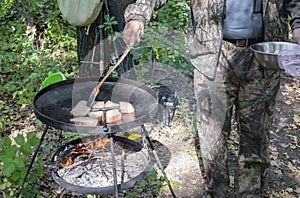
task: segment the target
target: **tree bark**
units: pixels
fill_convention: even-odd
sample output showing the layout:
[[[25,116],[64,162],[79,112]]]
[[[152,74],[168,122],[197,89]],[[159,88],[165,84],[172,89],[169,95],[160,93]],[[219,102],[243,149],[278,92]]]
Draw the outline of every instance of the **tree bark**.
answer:
[[[114,32],[122,32],[125,25],[124,12],[127,6],[131,3],[135,2],[135,0],[121,0],[123,1],[115,0],[107,0],[107,7],[104,1],[104,3],[101,11],[97,18],[90,26],[89,30],[87,35],[87,27],[77,27],[77,53],[79,69],[79,76],[85,77],[90,76],[97,76],[101,75],[99,68],[100,67],[96,65],[86,64],[82,64],[82,61],[89,61],[98,62],[100,61],[99,56],[100,51],[104,50],[105,54],[105,66],[109,65],[111,61],[110,55],[115,51],[114,46],[106,46],[111,44],[109,42],[105,42],[105,48],[103,49],[99,49],[100,46],[95,47],[94,42],[97,29],[98,31],[98,26],[104,22],[104,15],[109,14],[111,18],[113,15],[118,24],[112,27]],[[123,62],[123,64],[118,67],[118,72],[123,73],[132,67],[132,56],[129,54]],[[106,30],[104,33],[103,31],[104,40],[106,40],[108,34]],[[117,48],[121,49],[125,47],[120,45],[119,43]],[[92,54],[94,49],[95,55],[93,59]],[[118,54],[119,56],[122,50],[119,50]],[[96,43],[99,44],[99,38]]]

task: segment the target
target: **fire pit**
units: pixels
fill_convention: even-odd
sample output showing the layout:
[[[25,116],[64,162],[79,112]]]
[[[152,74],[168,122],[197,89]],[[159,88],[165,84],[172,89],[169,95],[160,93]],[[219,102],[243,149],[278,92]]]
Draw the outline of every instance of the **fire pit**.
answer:
[[[152,89],[138,82],[126,79],[120,79],[108,78],[101,87],[100,93],[96,96],[96,101],[104,101],[111,100],[112,102],[129,101],[135,108],[135,115],[133,120],[107,125],[104,112],[102,125],[93,126],[81,126],[70,122],[71,117],[70,112],[74,105],[82,100],[86,100],[92,90],[98,82],[98,79],[84,78],[79,79],[70,79],[53,84],[43,89],[37,93],[33,102],[35,116],[46,125],[41,137],[39,144],[35,151],[16,196],[19,197],[33,163],[41,146],[49,127],[50,126],[63,131],[75,132],[84,134],[93,135],[82,139],[78,139],[68,143],[59,149],[54,155],[52,159],[53,168],[52,175],[56,182],[67,189],[84,194],[109,194],[113,192],[114,196],[118,197],[119,190],[130,188],[146,174],[146,170],[151,166],[148,159],[147,147],[145,142],[143,149],[139,143],[117,136],[117,133],[140,126],[144,138],[148,143],[153,154],[161,170],[173,196],[175,195],[154,148],[150,140],[148,133],[143,124],[151,119],[157,114],[158,104],[157,96]],[[92,136],[98,136],[98,139],[93,139]],[[102,139],[107,136],[108,138]]]
[[[110,194],[114,192],[114,183],[112,157],[114,154],[116,165],[117,178],[116,178],[119,190],[130,188],[137,182],[141,180],[145,176],[146,172],[150,166],[149,163],[148,153],[138,143],[123,137],[114,136],[114,153],[112,154],[109,147],[109,138],[105,137],[104,138],[91,136],[82,139],[78,139],[68,143],[61,147],[54,155],[52,159],[52,166],[53,168],[52,175],[54,179],[58,184],[67,189],[76,192],[84,194]]]

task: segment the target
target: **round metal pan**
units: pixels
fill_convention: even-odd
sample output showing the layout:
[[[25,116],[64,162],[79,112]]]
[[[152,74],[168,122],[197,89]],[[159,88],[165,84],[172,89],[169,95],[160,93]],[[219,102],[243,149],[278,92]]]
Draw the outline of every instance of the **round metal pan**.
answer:
[[[127,79],[108,78],[101,87],[100,92],[96,98],[96,101],[105,101],[110,100],[116,103],[123,101],[130,102],[135,108],[135,119],[127,122],[122,122],[119,124],[113,124],[106,127],[100,126],[92,126],[94,127],[77,125],[70,123],[71,116],[70,112],[75,105],[81,100],[87,100],[90,94],[98,82],[99,78],[79,78],[75,79],[69,79],[51,85],[43,89],[39,92],[36,95],[33,102],[34,112],[38,119],[49,126],[69,132],[76,132],[84,134],[90,134],[113,133],[125,131],[141,125],[142,124],[152,119],[156,115],[158,107],[158,101],[157,96],[153,90],[141,83]]]
[[[77,139],[70,142],[59,148],[55,153],[52,158],[52,162],[55,167],[57,167],[52,170],[52,176],[55,181],[61,186],[71,191],[83,194],[98,194],[103,195],[112,194],[114,191],[114,186],[97,187],[93,187],[79,186],[68,182],[59,176],[57,172],[58,163],[55,159],[62,159],[64,154],[64,151],[71,146],[73,146],[79,143],[84,142],[87,140],[90,140],[91,136],[90,137],[86,137],[81,139]],[[136,142],[123,137],[115,136],[112,138],[119,143],[117,144],[123,145],[124,148],[133,152],[137,152],[141,150],[141,148],[142,148],[140,144]],[[118,189],[118,190],[122,190],[127,189],[133,187],[136,183],[137,182],[141,181],[146,174],[148,170],[152,165],[151,164],[147,164],[147,166],[145,170],[135,177],[127,181],[117,185]],[[145,154],[145,159],[143,160],[147,161],[147,158]]]

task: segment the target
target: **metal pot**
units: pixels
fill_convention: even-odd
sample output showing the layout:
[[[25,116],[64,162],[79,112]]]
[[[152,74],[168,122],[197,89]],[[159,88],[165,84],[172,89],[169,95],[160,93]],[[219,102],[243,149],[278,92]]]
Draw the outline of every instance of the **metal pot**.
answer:
[[[291,50],[295,49],[298,45],[294,43],[286,42],[263,42],[261,43],[257,43],[250,46],[250,48],[253,52],[255,57],[259,64],[268,69],[278,70],[281,69],[278,62],[278,55],[280,51],[285,50]]]

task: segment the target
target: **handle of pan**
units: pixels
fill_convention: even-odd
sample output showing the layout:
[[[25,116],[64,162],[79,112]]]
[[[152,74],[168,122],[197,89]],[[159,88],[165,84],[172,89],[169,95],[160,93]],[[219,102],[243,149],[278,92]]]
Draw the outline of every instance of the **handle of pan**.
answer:
[[[119,65],[124,59],[130,51],[132,48],[133,47],[128,47],[117,62],[109,71],[98,84],[93,91],[93,95],[96,97],[98,95],[100,88],[105,81],[110,75]]]

